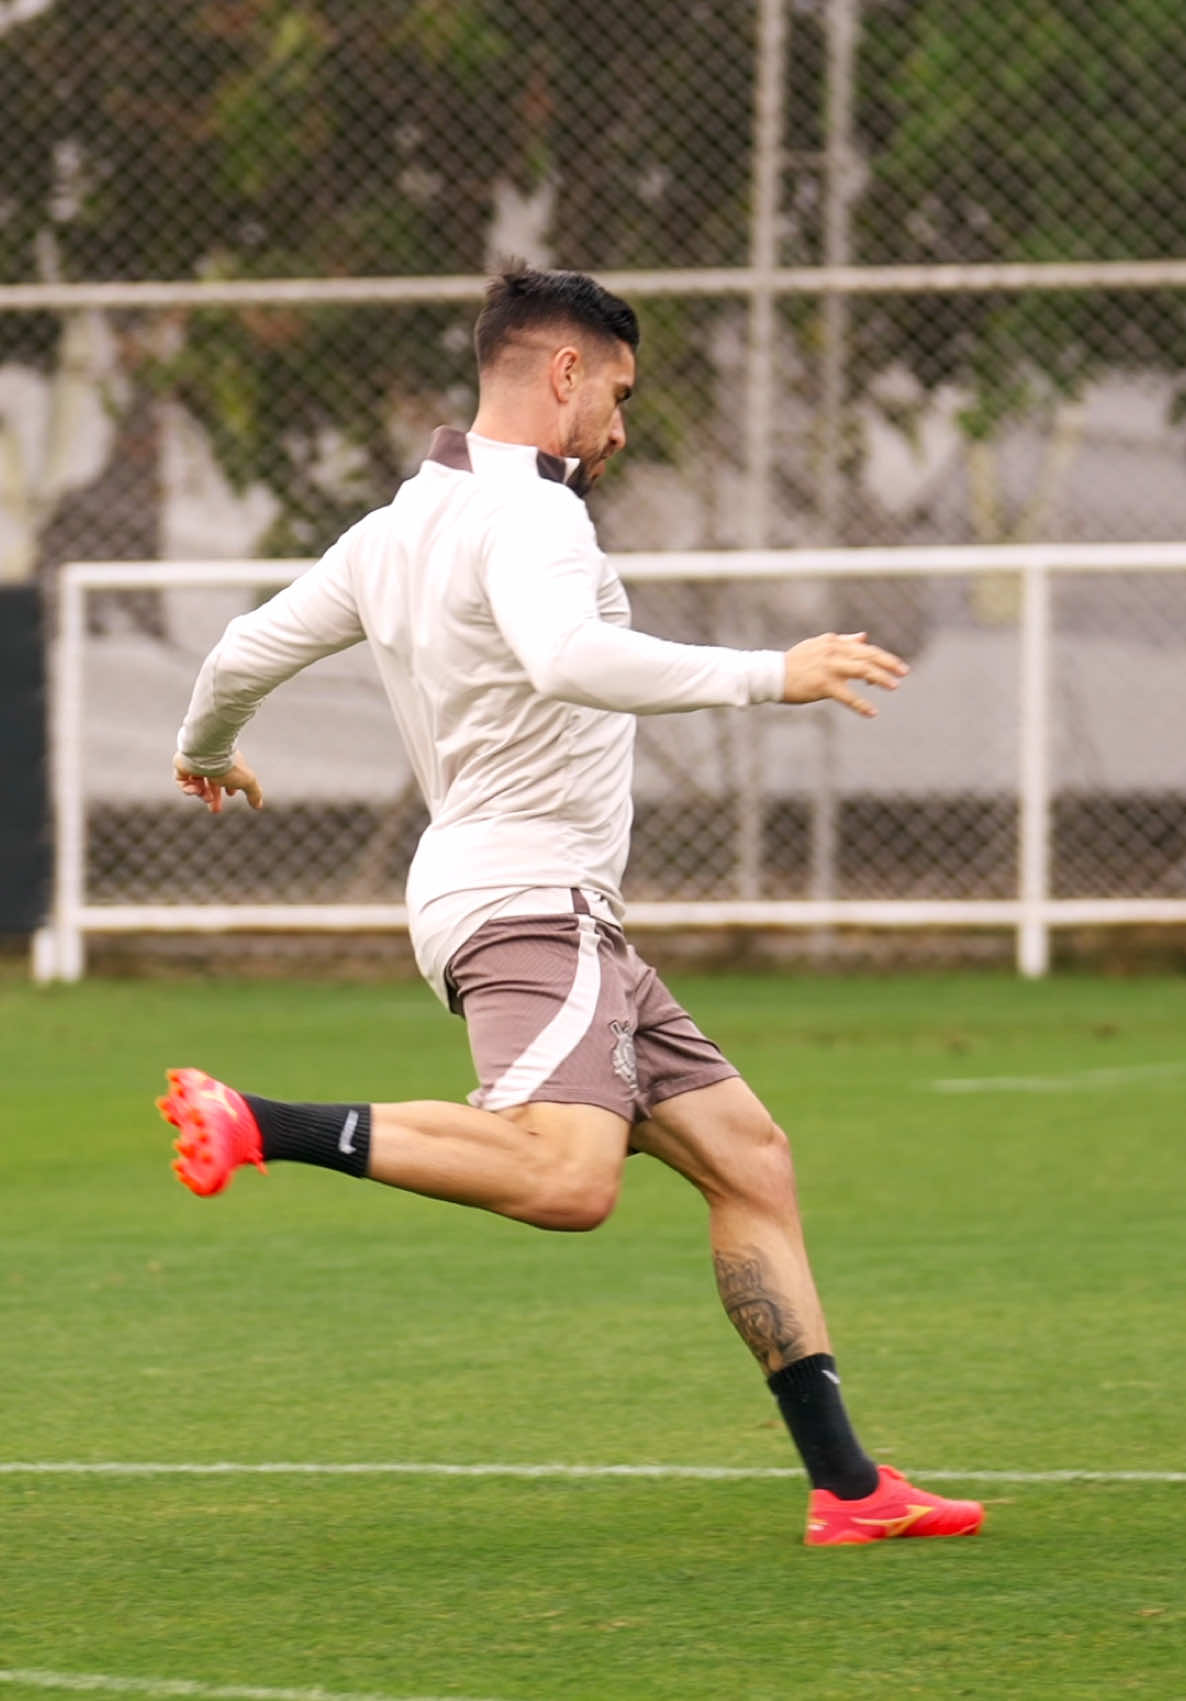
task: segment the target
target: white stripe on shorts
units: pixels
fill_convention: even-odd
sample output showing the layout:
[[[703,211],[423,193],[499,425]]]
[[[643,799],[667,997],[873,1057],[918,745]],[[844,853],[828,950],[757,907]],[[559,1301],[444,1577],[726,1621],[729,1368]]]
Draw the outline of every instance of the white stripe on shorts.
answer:
[[[592,1023],[601,988],[601,972],[598,945],[597,921],[590,915],[578,914],[579,935],[577,965],[570,991],[563,1005],[521,1054],[481,1098],[482,1109],[499,1110],[526,1102],[582,1040]]]

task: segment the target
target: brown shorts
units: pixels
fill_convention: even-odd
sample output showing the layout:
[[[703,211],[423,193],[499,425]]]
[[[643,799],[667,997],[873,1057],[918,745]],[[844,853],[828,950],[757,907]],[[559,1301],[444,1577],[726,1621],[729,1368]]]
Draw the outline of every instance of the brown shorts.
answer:
[[[479,1085],[469,1101],[480,1108],[499,1110],[534,1101],[602,1106],[633,1124],[646,1120],[660,1101],[738,1075],[713,1042],[707,1039],[618,929],[585,914],[500,918],[486,923],[453,955],[446,975],[453,1009],[464,1016]]]

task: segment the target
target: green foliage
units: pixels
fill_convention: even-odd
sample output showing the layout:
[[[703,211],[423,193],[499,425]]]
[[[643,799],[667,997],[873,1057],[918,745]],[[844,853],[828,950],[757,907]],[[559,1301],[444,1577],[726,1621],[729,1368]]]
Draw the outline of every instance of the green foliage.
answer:
[[[860,258],[869,263],[1031,262],[1176,256],[1181,252],[1180,183],[1184,156],[1178,114],[1186,72],[1186,36],[1180,0],[893,0],[867,16],[860,71],[862,139],[872,175],[858,215]],[[1036,404],[1075,395],[1104,366],[1180,368],[1186,360],[1186,305],[1180,292],[1093,292],[920,299],[859,305],[863,323],[891,321],[896,350],[927,388],[952,380],[973,386],[977,400],[964,416],[971,436],[988,437],[1009,417]]]
[[[1,36],[0,282],[33,278],[50,232],[64,278],[248,277],[475,273],[485,268],[495,184],[554,190],[551,243],[556,263],[593,269],[744,264],[748,256],[755,7],[751,0],[580,9],[558,0],[171,0],[59,0]],[[1181,0],[885,0],[864,6],[856,121],[869,178],[856,211],[857,259],[869,263],[1152,257],[1180,252],[1183,150],[1177,115],[1186,69]],[[281,501],[286,535],[312,549],[346,500],[384,501],[403,470],[390,419],[456,416],[468,401],[462,347],[472,308],[389,314],[390,335],[375,338],[373,315],[195,315],[184,354],[157,369],[204,422],[233,481],[264,478]],[[927,389],[952,381],[973,390],[964,429],[985,441],[1021,411],[1058,404],[1104,366],[1186,367],[1186,311],[1181,292],[863,299],[853,302],[850,389],[860,395],[892,349]],[[686,454],[713,383],[703,346],[722,307],[671,302],[650,308],[638,440],[650,455]],[[784,259],[801,264],[819,260],[825,52],[820,9],[790,7]],[[310,492],[328,434],[358,448],[364,475],[329,506]],[[53,320],[0,315],[0,352],[51,365],[57,354]],[[813,366],[819,305],[787,309]]]
[[[439,0],[416,0],[403,19],[395,23],[390,36],[394,45],[411,44],[427,64],[450,75],[472,95],[480,95],[483,80],[508,58],[513,49],[510,37],[497,27],[484,0],[459,0],[455,3]]]
[[[555,0],[414,0],[183,0],[96,7],[91,0],[55,0],[47,11],[0,38],[0,103],[7,124],[0,193],[11,205],[0,280],[32,276],[38,234],[51,228],[66,278],[219,276],[224,278],[481,272],[496,180],[556,187],[552,237],[558,263],[596,268],[745,260],[752,19],[742,0],[705,10],[663,0],[617,26]],[[319,548],[346,512],[387,499],[403,468],[390,423],[400,413],[430,422],[468,408],[472,376],[463,357],[473,307],[389,312],[378,333],[375,312],[191,314],[180,352],[146,375],[160,392],[173,387],[208,429],[221,463],[237,487],[262,478],[281,501],[282,519],[264,547]],[[677,453],[691,407],[676,396],[639,435],[657,454]],[[50,363],[55,347],[39,324],[0,319],[7,350]],[[332,488],[317,472],[330,437],[356,450],[356,476]],[[61,209],[62,148],[76,155],[70,208]]]
[[[318,101],[318,74],[329,40],[329,31],[311,9],[278,9],[260,33],[258,57],[228,77],[214,91],[210,105],[211,128],[220,141],[220,175],[229,196],[257,204],[286,189],[292,178],[302,179],[329,144],[332,130],[325,110]]]

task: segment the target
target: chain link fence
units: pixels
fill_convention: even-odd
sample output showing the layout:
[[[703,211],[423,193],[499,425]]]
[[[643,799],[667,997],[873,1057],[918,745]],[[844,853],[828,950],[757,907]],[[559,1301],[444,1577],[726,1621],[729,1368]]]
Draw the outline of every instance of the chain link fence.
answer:
[[[129,0],[0,0],[0,578],[44,580],[68,559],[178,559],[313,554],[414,470],[436,423],[466,424],[475,401],[469,334],[483,273],[503,254],[597,271],[638,301],[643,356],[628,453],[593,500],[609,549],[1176,539],[1186,536],[1186,273],[1180,212],[1186,141],[1177,113],[1186,69],[1186,17],[1176,0],[729,0],[713,4],[615,0],[585,11],[545,0]],[[996,893],[1013,880],[1010,784],[984,781],[1016,730],[986,712],[971,769],[945,760],[942,738],[887,755],[872,792],[841,762],[823,716],[739,742],[726,716],[642,729],[635,891],[679,898],[718,892]],[[638,588],[635,623],[678,638],[763,644],[826,627],[865,627],[915,661],[957,656],[975,678],[1016,647],[1017,580],[1002,576],[830,583],[746,592],[693,584]],[[1168,890],[1178,878],[1186,778],[1172,759],[1156,768],[1124,692],[1097,726],[1072,668],[1060,685],[1070,744],[1056,824],[1059,890]],[[392,889],[417,821],[413,798],[326,762],[304,807],[295,798],[265,875],[277,891]],[[97,737],[115,760],[153,680],[178,719],[192,662],[220,604],[148,588],[91,599]],[[1186,577],[1060,579],[1058,628],[1099,658],[1119,643],[1121,681],[1183,655]],[[95,879],[104,890],[172,891],[188,854],[129,782],[128,796],[96,798]],[[318,872],[309,813],[330,802],[361,848]],[[729,776],[762,793],[761,827],[746,836],[719,802]],[[243,871],[225,821],[200,858],[202,879]],[[929,708],[937,727],[959,722],[961,672],[952,662]],[[367,692],[357,683],[340,700],[367,716]],[[311,693],[340,689],[332,670]]]

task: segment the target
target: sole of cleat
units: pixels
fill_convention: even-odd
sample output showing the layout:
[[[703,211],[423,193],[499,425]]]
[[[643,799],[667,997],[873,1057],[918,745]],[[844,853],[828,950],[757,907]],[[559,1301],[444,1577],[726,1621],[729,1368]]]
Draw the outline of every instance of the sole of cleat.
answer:
[[[238,1167],[251,1163],[266,1173],[257,1130],[248,1110],[231,1090],[199,1070],[170,1070],[165,1073],[171,1091],[154,1102],[165,1121],[178,1131],[179,1137],[173,1141],[174,1156],[171,1167],[181,1183],[201,1198],[223,1192]],[[208,1106],[202,1103],[203,1094],[211,1100]]]

